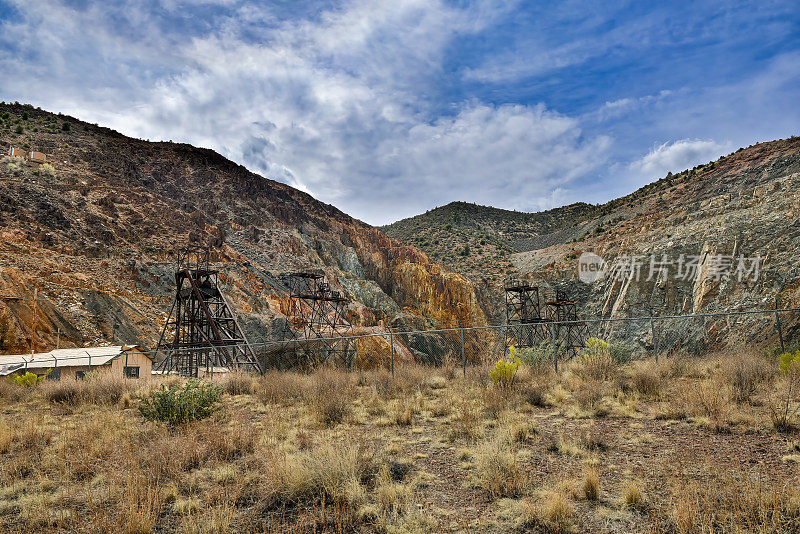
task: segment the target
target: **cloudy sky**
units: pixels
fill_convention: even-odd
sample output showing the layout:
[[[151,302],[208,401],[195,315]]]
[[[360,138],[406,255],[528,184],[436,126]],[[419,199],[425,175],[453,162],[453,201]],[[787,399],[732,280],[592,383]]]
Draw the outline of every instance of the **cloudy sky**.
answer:
[[[186,142],[214,149],[254,171],[302,189],[372,224],[382,224],[458,200],[532,212],[576,201],[603,202],[650,181],[751,144],[800,133],[800,6],[796,1],[720,2],[523,2],[479,0],[344,1],[282,0],[255,2],[232,0],[102,1],[0,0],[0,100],[25,102],[108,126],[135,137]]]

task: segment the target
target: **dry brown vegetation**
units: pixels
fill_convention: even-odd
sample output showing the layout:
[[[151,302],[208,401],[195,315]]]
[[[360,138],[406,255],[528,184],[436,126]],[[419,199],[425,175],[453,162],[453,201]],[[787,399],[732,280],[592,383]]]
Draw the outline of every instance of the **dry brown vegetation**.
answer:
[[[311,374],[272,372],[260,378],[236,374],[223,379],[223,408],[209,418],[172,429],[141,418],[137,400],[164,381],[127,381],[98,374],[85,381],[48,382],[25,389],[0,380],[0,527],[3,531],[246,532],[508,532],[795,532],[800,530],[800,439],[794,410],[800,399],[790,398],[790,421],[776,421],[774,413],[788,390],[773,358],[740,353],[702,359],[671,358],[616,366],[606,361],[572,361],[557,375],[549,368],[521,367],[512,390],[499,395],[483,367],[468,368],[466,377],[451,369],[399,366],[394,377],[384,369],[349,373],[326,368]]]

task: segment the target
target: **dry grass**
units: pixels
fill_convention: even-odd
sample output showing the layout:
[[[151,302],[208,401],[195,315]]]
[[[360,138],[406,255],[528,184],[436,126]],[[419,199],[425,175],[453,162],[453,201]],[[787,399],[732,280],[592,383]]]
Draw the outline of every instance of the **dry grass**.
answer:
[[[0,386],[0,531],[363,532],[513,531],[562,532],[799,531],[800,517],[795,489],[800,473],[798,437],[775,432],[771,425],[769,396],[785,392],[769,362],[730,355],[699,360],[635,362],[607,369],[577,361],[559,375],[546,368],[522,370],[513,394],[494,396],[485,369],[470,368],[465,378],[459,370],[399,365],[394,376],[382,369],[349,373],[327,368],[313,373],[272,372],[260,378],[227,376],[221,410],[204,421],[173,429],[145,421],[136,408],[138,397],[161,383],[96,376],[87,381],[47,382],[26,391]],[[723,467],[703,468],[705,460],[724,457]]]
[[[525,474],[518,462],[516,452],[511,439],[513,432],[504,430],[478,444],[475,456],[478,482],[479,486],[486,490],[492,498],[519,496],[525,486],[526,480]]]

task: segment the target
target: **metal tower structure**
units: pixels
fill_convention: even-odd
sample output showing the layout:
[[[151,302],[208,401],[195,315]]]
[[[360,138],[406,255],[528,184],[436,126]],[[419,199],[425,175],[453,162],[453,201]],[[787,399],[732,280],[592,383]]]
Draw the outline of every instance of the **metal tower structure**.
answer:
[[[568,323],[558,323],[554,325],[557,341],[564,353],[570,358],[578,354],[579,350],[585,346],[588,333],[588,326],[586,323],[578,322],[577,309],[576,303],[559,290],[557,289],[554,300],[545,302],[545,320],[549,322],[564,321],[573,321]]]
[[[176,292],[169,315],[158,342],[157,350],[165,351],[166,358],[156,366],[157,370],[189,377],[198,377],[200,368],[210,375],[216,366],[262,373],[261,366],[219,287],[217,278],[218,272],[210,267],[210,251],[208,247],[191,246],[178,253],[175,275]]]
[[[540,312],[539,287],[522,280],[512,278],[506,280],[504,286],[505,291],[506,327],[505,345],[507,349],[511,345],[518,347],[535,347],[549,339],[549,335]]]
[[[349,299],[337,291],[331,290],[323,272],[300,271],[282,274],[281,279],[288,289],[290,300],[284,340],[289,341],[286,345],[286,351],[292,356],[292,364],[305,368],[310,368],[328,361],[347,367],[352,367],[355,354],[355,343],[347,337],[352,332],[352,326],[345,316],[346,306]]]

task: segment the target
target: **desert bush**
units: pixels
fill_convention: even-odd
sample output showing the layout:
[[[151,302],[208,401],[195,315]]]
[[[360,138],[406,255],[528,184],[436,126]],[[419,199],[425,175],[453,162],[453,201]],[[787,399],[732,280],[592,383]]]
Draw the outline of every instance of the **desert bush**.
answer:
[[[38,170],[41,176],[50,177],[56,177],[56,172],[53,166],[49,163],[45,163],[40,166]]]
[[[533,367],[548,366],[552,365],[553,357],[552,343],[548,342],[545,342],[536,347],[517,348],[516,353],[520,360],[527,366]]]
[[[49,382],[43,387],[45,397],[52,403],[71,405],[77,405],[81,402],[83,395],[82,383],[78,383],[75,379],[66,378],[61,380]]]
[[[495,367],[488,372],[494,384],[501,390],[506,393],[510,391],[513,386],[515,376],[519,368],[521,362],[519,358],[514,356],[515,350],[513,346],[510,349],[510,361],[502,358],[496,362]]]
[[[723,369],[723,373],[732,391],[732,395],[735,401],[740,402],[748,402],[757,391],[758,386],[771,378],[772,373],[766,360],[758,355],[745,353],[746,354],[735,355],[726,360]]]
[[[226,393],[230,395],[237,395],[252,394],[255,389],[254,379],[253,376],[245,373],[229,373],[222,382],[222,386]]]
[[[25,372],[24,374],[20,374],[12,375],[10,379],[16,385],[29,388],[34,387],[38,385],[44,380],[46,376],[50,371],[50,369],[43,375],[37,375],[29,371]]]
[[[222,390],[219,386],[209,383],[203,383],[197,380],[189,380],[184,386],[174,385],[166,388],[163,384],[159,389],[140,399],[139,410],[146,419],[163,422],[173,427],[197,420],[203,419],[209,416],[220,408],[219,403]]]
[[[373,455],[366,449],[351,444],[326,441],[311,449],[293,454],[276,455],[266,458],[269,463],[265,491],[277,497],[279,501],[291,504],[314,504],[322,499],[354,510],[364,500],[365,490],[362,481],[368,480],[375,470]]]
[[[635,480],[629,480],[624,483],[621,498],[624,505],[631,507],[640,507],[644,502],[644,497],[640,486]]]
[[[20,400],[27,392],[26,388],[18,385],[12,380],[10,379],[0,379],[0,399],[14,402]]]
[[[84,398],[86,402],[97,404],[117,404],[122,398],[124,394],[133,391],[140,382],[133,380],[127,379],[123,376],[112,373],[110,371],[96,370],[87,374],[83,382],[82,386]]]
[[[575,507],[563,491],[550,491],[538,501],[528,500],[524,502],[521,517],[521,527],[534,527],[536,532],[541,532],[557,534],[572,532],[572,525],[575,514]]]
[[[800,508],[791,488],[771,483],[766,483],[756,476],[741,475],[737,473],[726,473],[720,477],[706,478],[690,482],[676,489],[672,498],[671,512],[669,516],[673,528],[679,532],[796,532],[800,522]]]
[[[412,399],[402,398],[397,401],[394,410],[394,422],[399,426],[409,426],[412,424],[414,411],[414,403]]]
[[[608,350],[610,358],[619,365],[632,361],[635,349],[634,345],[620,341],[618,342],[613,342],[608,344]]]

